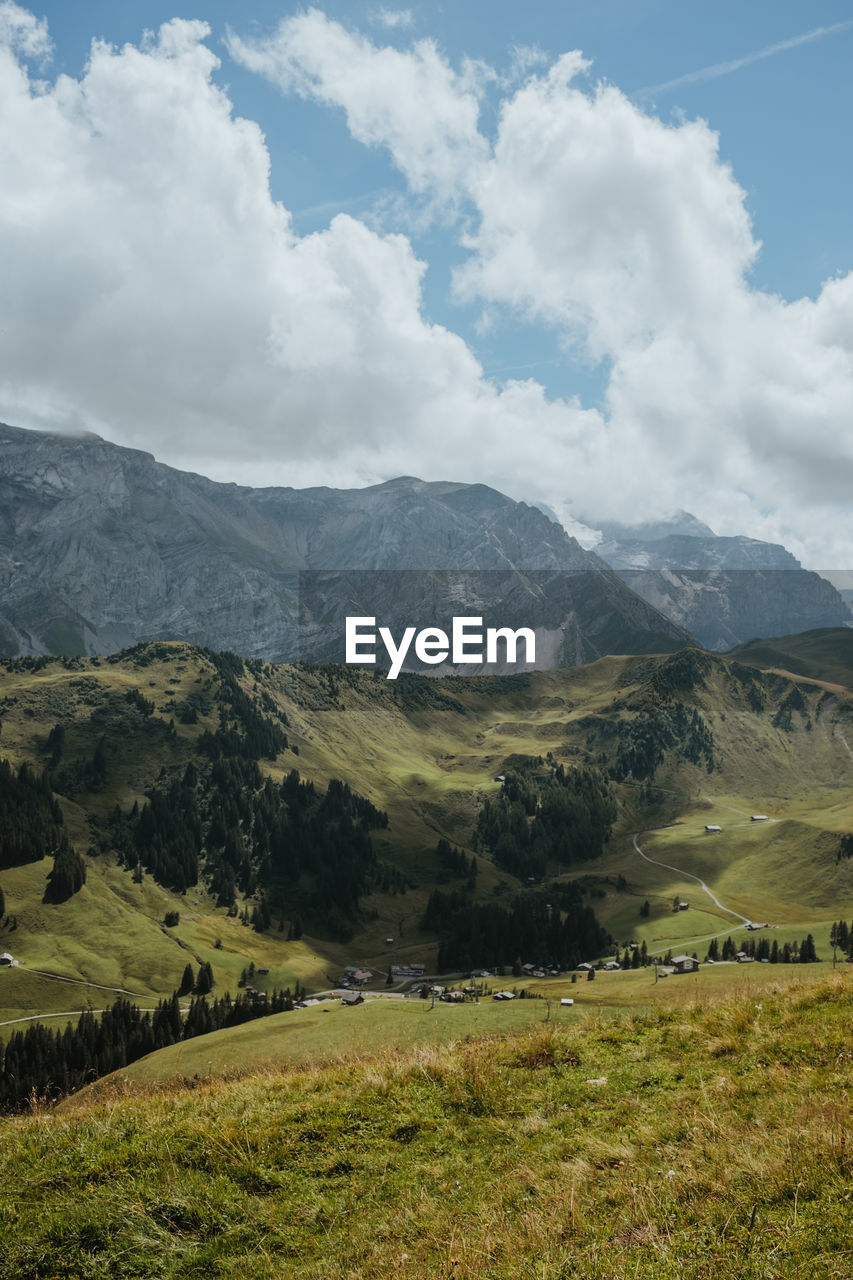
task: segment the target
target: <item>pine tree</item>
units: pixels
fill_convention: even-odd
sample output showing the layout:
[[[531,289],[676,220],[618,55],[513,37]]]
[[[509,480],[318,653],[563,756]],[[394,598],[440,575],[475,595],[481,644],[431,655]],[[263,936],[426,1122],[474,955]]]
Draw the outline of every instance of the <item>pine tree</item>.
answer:
[[[107,743],[105,735],[101,735],[97,743],[91,762],[91,782],[93,787],[102,787],[106,781],[108,753]]]
[[[47,748],[50,753],[49,766],[52,769],[56,769],[61,759],[65,742],[65,728],[60,724],[56,724],[49,734],[47,740]]]
[[[801,943],[799,957],[800,963],[813,963],[818,961],[813,935],[809,934]]]
[[[200,995],[204,995],[208,993],[212,990],[214,984],[214,980],[212,968],[209,962],[206,962],[201,965],[195,985],[195,994]]]
[[[53,870],[48,875],[43,901],[50,903],[63,903],[80,889],[86,880],[86,868],[82,858],[74,849],[69,846],[63,836],[63,843],[55,854]]]
[[[178,991],[178,995],[181,996],[188,994],[194,989],[196,982],[192,966],[189,962],[185,968]]]

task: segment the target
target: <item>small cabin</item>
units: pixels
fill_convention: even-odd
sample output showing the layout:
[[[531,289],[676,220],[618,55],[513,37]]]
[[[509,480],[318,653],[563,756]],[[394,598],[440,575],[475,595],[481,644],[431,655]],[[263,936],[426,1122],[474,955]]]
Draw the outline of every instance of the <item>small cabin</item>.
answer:
[[[768,815],[764,814],[755,814],[751,815],[751,822],[763,822],[768,820]]]
[[[12,954],[8,952],[0,953],[0,966],[11,966],[14,962]]]
[[[723,830],[720,825],[712,824],[705,824],[705,833],[712,834],[719,833]]]
[[[677,974],[691,973],[699,970],[699,961],[694,957],[687,955],[680,955],[672,958],[672,971]]]
[[[562,1007],[569,1007],[573,1006],[574,1002],[573,998],[561,998],[560,1003]]]

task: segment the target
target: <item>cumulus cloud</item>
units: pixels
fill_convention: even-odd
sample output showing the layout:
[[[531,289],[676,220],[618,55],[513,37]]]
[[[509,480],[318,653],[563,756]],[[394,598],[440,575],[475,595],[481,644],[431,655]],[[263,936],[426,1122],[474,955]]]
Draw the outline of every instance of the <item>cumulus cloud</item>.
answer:
[[[758,253],[742,190],[719,157],[717,136],[700,120],[669,126],[637,109],[618,89],[601,84],[589,93],[575,88],[573,62],[561,58],[544,76],[531,79],[505,103],[491,162],[470,187],[480,220],[466,241],[471,256],[456,276],[460,296],[506,306],[558,329],[566,342],[611,365],[606,400],[614,445],[622,454],[664,459],[671,482],[708,489],[705,500],[726,514],[736,491],[755,493],[763,506],[778,507],[780,496],[799,504],[843,503],[853,481],[853,446],[843,426],[853,408],[850,329],[851,277],[827,283],[814,303],[807,299],[791,304],[750,287],[749,271]]]
[[[358,483],[410,472],[503,483],[514,466],[518,443],[532,428],[548,449],[565,450],[600,426],[600,417],[573,404],[550,404],[535,383],[492,387],[463,339],[421,315],[422,263],[404,235],[380,235],[352,217],[338,214],[324,232],[298,237],[287,211],[269,195],[269,155],[257,124],[234,117],[230,101],[213,80],[219,62],[209,48],[205,23],[173,20],[141,48],[95,44],[81,80],[61,76],[52,87],[34,86],[6,45],[0,77],[0,261],[7,321],[0,332],[0,417],[20,425],[92,429],[111,439],[150,449],[162,459],[226,479],[258,483]],[[538,462],[532,453],[520,468],[535,485]]]
[[[751,287],[750,270],[760,250],[740,185],[720,159],[717,135],[701,119],[669,125],[640,108],[612,85],[579,83],[590,66],[578,51],[563,55],[541,74],[533,61],[514,93],[503,78],[498,127],[485,156],[473,136],[472,93],[482,95],[488,76],[463,86],[433,49],[430,75],[443,90],[429,149],[424,148],[406,110],[395,110],[397,90],[375,78],[370,95],[371,145],[384,144],[415,192],[457,181],[456,199],[466,209],[459,236],[468,256],[454,276],[459,301],[481,304],[486,325],[507,314],[554,329],[574,357],[607,367],[606,422],[566,468],[564,508],[580,500],[603,515],[650,514],[691,504],[722,531],[783,538],[806,555],[850,555],[847,497],[853,485],[853,439],[846,428],[853,406],[853,277],[827,281],[815,300],[786,301]],[[347,47],[348,88],[339,88],[325,41],[317,38],[306,61],[304,37],[286,22],[268,45],[288,74],[257,65],[286,91],[292,87],[355,115],[370,71],[386,53],[323,19]],[[416,48],[392,52],[398,86],[419,73],[421,55]],[[454,164],[463,127],[467,151],[477,163]]]
[[[46,60],[52,56],[52,44],[45,19],[38,19],[31,13],[9,0],[3,0],[0,4],[0,46],[10,50],[14,50],[26,58]]]
[[[366,146],[386,146],[414,193],[439,203],[455,197],[467,173],[480,167],[488,155],[488,145],[478,129],[480,64],[466,63],[461,73],[454,72],[431,39],[417,41],[408,52],[377,46],[360,34],[349,31],[316,9],[283,20],[274,35],[249,41],[229,32],[227,44],[232,57],[250,70],[263,74],[284,91],[344,109],[351,135]]]

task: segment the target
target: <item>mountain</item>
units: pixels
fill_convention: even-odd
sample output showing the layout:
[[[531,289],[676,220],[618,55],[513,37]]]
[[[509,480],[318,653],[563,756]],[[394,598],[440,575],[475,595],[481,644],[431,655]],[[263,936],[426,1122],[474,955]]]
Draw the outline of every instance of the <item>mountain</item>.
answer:
[[[2,426],[0,430],[0,653],[107,653],[146,639],[174,639],[276,661],[343,659],[344,618],[349,612],[374,617],[397,633],[406,625],[448,624],[453,614],[483,615],[487,625],[528,625],[539,630],[539,665],[575,663],[609,652],[672,651],[690,637],[626,588],[612,570],[538,510],[481,485],[427,483],[407,476],[360,490],[260,488],[221,484],[159,464],[147,453],[116,446],[95,436],[60,436]]]
[[[689,513],[680,511],[668,520],[632,526],[609,522],[586,521],[604,535],[596,551],[630,588],[673,621],[689,630],[707,649],[724,651],[755,636],[772,637],[818,628],[850,625],[850,612],[836,588],[818,574],[803,569],[798,560],[782,546],[742,536],[720,537]]]

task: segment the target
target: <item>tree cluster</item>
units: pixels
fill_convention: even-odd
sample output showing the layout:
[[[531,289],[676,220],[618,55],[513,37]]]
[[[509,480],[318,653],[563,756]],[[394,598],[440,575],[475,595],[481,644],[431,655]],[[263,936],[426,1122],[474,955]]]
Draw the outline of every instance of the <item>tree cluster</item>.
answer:
[[[324,795],[292,769],[280,785],[262,775],[255,760],[219,755],[211,764],[189,764],[180,778],[164,779],[149,791],[145,806],[123,813],[117,808],[112,817],[112,837],[128,868],[142,867],[166,887],[180,893],[203,877],[218,905],[236,910],[237,894],[260,899],[245,918],[259,931],[269,928],[273,915],[310,918],[338,936],[347,936],[358,913],[360,898],[375,885],[390,884],[395,869],[378,866],[369,831],[387,826],[387,815],[340,781],[332,778]]]
[[[842,919],[832,924],[830,932],[830,945],[839,950],[849,958],[853,958],[853,920],[849,924]]]
[[[524,880],[541,880],[551,869],[556,870],[600,856],[609,837],[616,814],[616,805],[608,782],[599,771],[586,768],[567,769],[549,760],[538,760],[507,774],[497,799],[485,802],[479,814],[475,837],[475,846],[492,855],[496,864]]]
[[[192,1000],[185,1013],[181,1011],[177,994],[160,1002],[154,1011],[143,1011],[126,999],[119,999],[99,1016],[84,1011],[75,1027],[69,1023],[63,1032],[38,1024],[14,1033],[5,1046],[0,1043],[0,1112],[24,1110],[33,1099],[55,1100],[154,1051],[187,1039],[267,1015],[292,1009],[294,998],[289,988],[269,995],[241,995],[234,999],[227,995],[210,1002],[201,996]]]
[[[757,938],[754,933],[738,941],[729,936],[725,938],[721,947],[718,939],[712,939],[707,952],[707,958],[713,961],[735,961],[739,951],[758,961],[767,960],[772,964],[811,963],[819,961],[813,937],[810,933],[799,942],[795,941],[780,944],[777,938],[772,939],[763,930]]]
[[[508,908],[498,904],[475,904],[464,892],[435,890],[430,896],[421,926],[437,933],[440,938],[438,969],[443,972],[466,971],[472,968],[510,966],[516,957],[524,957],[526,962],[563,970],[573,969],[587,956],[600,954],[608,945],[609,937],[596,918],[592,909],[583,905],[580,890],[563,885],[562,902],[546,902],[541,895],[520,894]]]
[[[436,852],[440,868],[438,878],[439,883],[445,883],[452,879],[465,879],[470,881],[473,889],[475,879],[478,873],[477,861],[474,856],[468,857],[462,850],[451,846],[447,840],[443,838],[437,842]]]
[[[688,710],[681,701],[643,711],[633,718],[624,718],[617,721],[618,745],[610,776],[621,782],[629,776],[641,781],[652,779],[669,750],[677,749],[681,757],[697,765],[704,762],[707,772],[712,772],[714,767],[714,744],[711,732],[696,709]]]
[[[264,715],[238,683],[238,676],[244,673],[244,662],[234,654],[203,651],[217,670],[220,678],[220,723],[216,732],[205,731],[199,742],[200,749],[214,760],[224,757],[244,757],[251,760],[266,758],[274,760],[279,753],[287,748],[288,738],[281,725],[287,723],[286,717],[272,704],[274,716]]]
[[[26,761],[15,771],[6,759],[0,761],[0,868],[11,867],[39,860],[50,853],[54,853],[67,844],[61,808],[54,798],[46,776],[35,774]]]

